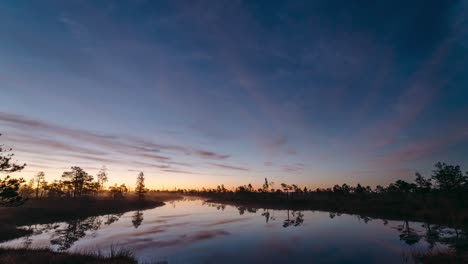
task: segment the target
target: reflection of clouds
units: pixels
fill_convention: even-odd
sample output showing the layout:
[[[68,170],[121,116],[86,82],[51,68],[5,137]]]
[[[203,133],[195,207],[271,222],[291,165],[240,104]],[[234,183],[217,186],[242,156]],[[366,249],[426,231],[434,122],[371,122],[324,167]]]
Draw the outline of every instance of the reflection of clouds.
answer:
[[[155,220],[146,221],[147,224],[154,224],[161,223],[165,223],[169,220],[159,219],[153,219]]]
[[[222,225],[230,223],[240,222],[245,221],[250,219],[248,218],[235,218],[231,219],[225,219],[210,223],[209,223],[204,226],[211,226]]]
[[[173,228],[181,227],[182,226],[186,226],[190,224],[189,222],[178,223],[153,226],[148,227],[149,222],[145,222],[138,230],[126,230],[122,232],[108,236],[104,240],[111,241],[125,241],[126,243],[130,243],[137,242],[142,239],[149,239],[152,241],[152,237],[145,237],[150,236],[157,234],[162,233],[169,231]]]
[[[176,246],[185,246],[189,244],[194,243],[199,241],[212,239],[217,237],[230,235],[230,233],[226,231],[222,230],[206,230],[204,231],[199,231],[194,233],[190,235],[181,235],[174,239],[154,241],[137,246],[133,246],[135,241],[131,241],[127,246],[132,246],[137,250],[148,248],[156,248]]]
[[[172,215],[169,215],[159,216],[159,218],[174,218],[183,217],[190,216],[193,214],[176,214]]]

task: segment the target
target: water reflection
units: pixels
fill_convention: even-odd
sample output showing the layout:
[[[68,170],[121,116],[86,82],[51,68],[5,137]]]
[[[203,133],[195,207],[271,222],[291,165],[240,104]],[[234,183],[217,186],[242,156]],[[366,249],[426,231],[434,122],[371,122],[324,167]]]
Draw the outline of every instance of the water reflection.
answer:
[[[58,251],[64,251],[70,248],[77,241],[86,236],[96,236],[96,231],[100,229],[103,225],[107,226],[119,220],[119,218],[124,214],[108,214],[110,215],[96,216],[85,218],[76,219],[61,223],[51,223],[47,224],[26,226],[24,229],[31,232],[22,238],[23,241],[19,244],[26,248],[30,248],[34,237],[37,237],[43,234],[49,234],[50,236],[49,241],[51,246]],[[142,212],[140,216],[140,225],[142,220]]]
[[[135,228],[137,228],[142,224],[143,220],[143,212],[139,210],[136,210],[132,218],[132,223]]]
[[[423,239],[427,244],[427,250],[433,250],[438,245],[443,245],[458,252],[468,252],[468,237],[467,232],[458,228],[451,228],[441,225],[436,225],[426,222],[418,225],[423,228],[423,231],[417,230],[411,227],[409,220],[404,220],[402,223],[393,228],[399,231],[399,239],[408,245],[414,245],[418,243]],[[304,222],[304,215],[303,211],[292,210],[286,209],[286,217],[281,224],[285,228],[292,226],[296,227],[301,226]],[[255,213],[260,209],[241,206],[236,206],[237,210],[239,211],[239,215],[243,215],[246,211],[250,213]],[[262,215],[265,219],[265,223],[269,223],[270,220],[277,220],[271,216],[269,209],[263,209]],[[367,224],[375,219],[370,217],[361,215],[356,215],[357,219]],[[216,209],[224,211],[225,205],[207,203],[203,203],[208,206],[218,208]],[[338,212],[329,212],[329,218],[333,219],[342,215]],[[387,226],[389,222],[387,219],[382,219],[383,226]]]
[[[411,222],[406,220],[398,221],[381,220],[359,215],[354,216],[332,212],[317,212],[311,211],[262,209],[243,206],[235,207],[189,199],[171,203],[166,206],[150,210],[98,216],[58,223],[22,227],[32,232],[28,235],[16,240],[1,243],[0,247],[35,247],[49,244],[52,249],[60,251],[105,249],[114,244],[129,248],[143,261],[153,261],[155,258],[177,263],[206,263],[208,258],[223,257],[229,263],[256,262],[267,262],[261,252],[272,252],[269,261],[275,263],[288,262],[282,256],[289,256],[292,262],[302,259],[317,259],[317,262],[338,262],[350,259],[356,263],[371,263],[380,258],[384,258],[381,263],[391,263],[401,259],[401,250],[413,249],[429,251],[447,247],[460,252],[466,252],[468,243],[466,232],[458,228],[453,229],[427,222],[423,223]],[[287,246],[294,241],[301,241],[301,247]],[[237,255],[239,250],[244,250],[242,256]],[[291,243],[277,243],[277,241],[291,241]]]
[[[283,227],[285,228],[290,226],[294,226],[296,227],[302,225],[302,224],[304,221],[304,214],[300,211],[291,211],[291,219],[290,216],[290,210],[287,210],[287,220],[286,218],[283,222]]]
[[[101,227],[102,221],[100,217],[91,217],[84,219],[78,219],[67,222],[67,226],[63,227],[56,228],[53,236],[50,241],[52,245],[57,246],[59,251],[67,250],[77,241],[82,238],[86,236],[86,231],[96,231]]]
[[[119,220],[120,218],[123,214],[124,213],[119,213],[121,214],[110,214],[105,216],[104,218],[106,219],[104,223],[105,225],[109,225]]]
[[[263,213],[261,215],[265,217],[265,223],[268,223],[270,220],[275,221],[276,219],[275,217],[270,214],[269,209],[263,209]]]
[[[411,245],[418,243],[420,241],[421,237],[413,228],[411,228],[409,223],[406,219],[401,225],[398,225],[396,229],[400,232],[400,240],[404,241],[406,244]]]

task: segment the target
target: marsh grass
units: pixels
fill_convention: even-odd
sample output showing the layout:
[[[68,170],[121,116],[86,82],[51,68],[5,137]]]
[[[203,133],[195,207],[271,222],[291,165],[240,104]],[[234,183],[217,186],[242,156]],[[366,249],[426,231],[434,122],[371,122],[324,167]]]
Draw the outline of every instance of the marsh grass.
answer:
[[[105,254],[100,251],[86,251],[67,253],[69,252],[55,252],[47,248],[25,249],[14,249],[12,248],[0,249],[0,263],[5,264],[15,264],[19,263],[30,264],[57,264],[61,263],[72,264],[81,264],[88,263],[92,264],[96,263],[113,264],[136,264],[138,263],[132,251],[124,248],[120,248],[112,245],[108,254]]]

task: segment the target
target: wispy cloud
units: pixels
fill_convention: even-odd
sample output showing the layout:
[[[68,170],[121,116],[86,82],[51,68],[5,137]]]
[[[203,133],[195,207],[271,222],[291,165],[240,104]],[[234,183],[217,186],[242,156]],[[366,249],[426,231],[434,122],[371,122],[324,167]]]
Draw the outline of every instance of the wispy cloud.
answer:
[[[176,160],[182,156],[191,155],[200,159],[217,160],[226,160],[230,155],[222,154],[190,146],[182,145],[177,145],[161,144],[149,141],[145,139],[96,133],[83,130],[71,129],[45,122],[31,119],[23,116],[8,113],[0,112],[0,122],[6,128],[14,129],[6,137],[11,142],[16,145],[17,150],[27,153],[51,156],[59,155],[64,157],[68,157],[72,160],[82,160],[108,164],[117,164],[138,165],[155,168],[166,169],[172,166],[180,166],[191,167],[193,165],[185,161]],[[169,155],[161,155],[162,151]]]
[[[209,163],[209,164],[218,168],[233,170],[242,171],[249,171],[249,169],[247,168],[236,166],[229,165],[223,164],[213,163]]]

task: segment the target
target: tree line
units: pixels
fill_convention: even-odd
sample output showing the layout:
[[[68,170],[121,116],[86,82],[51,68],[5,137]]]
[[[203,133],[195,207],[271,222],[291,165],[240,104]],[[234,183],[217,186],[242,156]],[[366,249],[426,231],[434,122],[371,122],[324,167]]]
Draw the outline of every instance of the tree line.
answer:
[[[468,201],[468,172],[464,173],[459,165],[452,165],[441,162],[437,162],[434,169],[429,177],[425,177],[416,171],[414,181],[397,180],[391,183],[387,186],[378,185],[374,188],[362,185],[359,183],[354,186],[345,183],[340,185],[337,184],[329,188],[317,188],[314,190],[294,184],[281,183],[276,189],[274,183],[265,178],[264,182],[261,188],[255,188],[250,184],[239,186],[237,188],[229,190],[222,185],[217,186],[217,188],[203,188],[200,190],[179,190],[179,192],[193,195],[197,195],[215,198],[251,199],[264,200],[268,198],[273,199],[296,200],[341,200],[382,201],[386,199],[389,201],[400,201],[405,200],[408,204],[418,202],[422,203],[431,200],[451,200],[450,205],[465,206]]]
[[[262,188],[255,189],[251,183],[228,190],[223,184],[213,188],[203,188],[199,190],[176,190],[176,192],[195,195],[205,195],[205,196],[225,194],[241,196],[251,196],[255,194],[269,194],[266,196],[294,200],[311,198],[325,195],[328,199],[344,197],[357,197],[361,199],[386,196],[395,199],[413,197],[433,197],[456,198],[462,202],[468,198],[468,172],[463,173],[460,166],[437,162],[431,176],[427,178],[416,172],[414,181],[410,182],[398,180],[385,187],[380,185],[373,188],[359,184],[352,186],[345,183],[341,185],[336,185],[330,188],[318,188],[313,190],[293,184],[281,183],[276,189],[274,183],[265,178]],[[47,183],[44,172],[38,172],[27,184],[23,178],[16,179],[9,176],[0,179],[0,205],[18,205],[23,203],[26,198],[70,198],[93,197],[106,193],[114,199],[123,199],[130,190],[125,184],[104,187],[108,180],[108,173],[105,166],[94,177],[78,166],[74,166],[62,173],[60,180],[55,180]],[[0,172],[8,174],[22,170],[27,164],[18,164],[12,161],[14,154],[8,149],[0,144]],[[145,175],[141,172],[137,174],[135,191],[139,200],[143,199],[148,190],[145,186]]]
[[[38,172],[28,183],[22,178],[12,178],[9,174],[23,170],[27,164],[18,164],[13,159],[14,155],[11,148],[5,148],[2,143],[0,146],[0,173],[8,174],[4,178],[0,177],[0,206],[17,206],[22,204],[29,198],[72,198],[95,197],[102,193],[107,192],[114,199],[124,199],[129,190],[125,184],[110,186],[106,189],[105,185],[108,181],[108,173],[105,166],[94,176],[88,173],[80,167],[74,166],[62,173],[60,180],[55,180],[50,183],[46,181],[46,176],[44,172]],[[143,171],[137,175],[135,192],[140,200],[145,199],[145,194],[148,190],[145,186],[145,177]]]
[[[224,184],[216,186],[218,188],[201,188],[201,190],[179,190],[180,192],[195,193],[236,193],[240,194],[247,193],[270,193],[285,194],[285,196],[293,196],[293,194],[324,193],[331,193],[339,195],[359,195],[374,194],[397,193],[441,193],[451,195],[465,194],[468,190],[468,171],[464,174],[459,165],[451,165],[441,162],[434,164],[435,168],[431,176],[427,178],[423,176],[418,172],[415,173],[415,178],[413,182],[409,182],[402,180],[398,180],[390,184],[386,187],[378,185],[374,188],[368,186],[364,186],[359,183],[354,187],[345,183],[341,185],[337,184],[330,188],[317,188],[314,190],[294,184],[281,183],[278,188],[274,188],[274,183],[265,178],[262,187],[255,189],[251,183],[239,186],[233,190],[229,190],[225,188]]]
[[[109,194],[110,197],[114,199],[124,199],[130,188],[123,184],[106,187],[105,185],[108,181],[108,173],[106,167],[103,167],[96,175],[96,177],[88,173],[80,167],[74,166],[69,170],[63,172],[60,180],[55,180],[49,183],[46,180],[44,172],[38,172],[28,183],[24,183],[19,186],[18,191],[19,196],[39,199],[44,198],[71,198],[94,197],[105,194]],[[135,192],[140,200],[144,199],[145,194],[148,190],[145,187],[145,177],[143,172],[140,172],[137,176]]]

